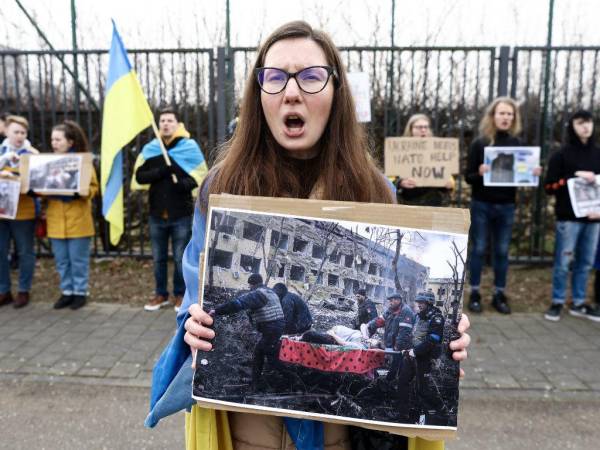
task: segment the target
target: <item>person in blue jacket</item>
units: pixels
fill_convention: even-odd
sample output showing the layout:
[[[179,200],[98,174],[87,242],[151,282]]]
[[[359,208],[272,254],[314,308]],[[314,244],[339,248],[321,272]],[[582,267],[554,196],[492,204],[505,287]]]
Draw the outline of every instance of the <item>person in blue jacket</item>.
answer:
[[[339,53],[329,36],[300,20],[281,26],[270,35],[259,49],[253,69],[249,73],[240,109],[240,119],[235,134],[223,149],[200,189],[199,201],[194,213],[192,238],[184,253],[183,268],[186,290],[182,307],[177,316],[178,330],[154,367],[150,406],[145,425],[152,427],[163,417],[185,408],[191,412],[186,415],[186,449],[238,448],[253,449],[295,447],[300,450],[349,450],[353,427],[312,421],[244,413],[228,413],[211,422],[210,411],[195,405],[191,397],[192,371],[192,352],[210,351],[215,334],[211,327],[213,319],[198,303],[198,280],[200,255],[204,248],[209,193],[243,195],[395,203],[395,192],[369,156],[365,131],[358,122],[344,66]],[[465,334],[450,345],[455,360],[465,360],[470,337]],[[202,436],[212,436],[210,427],[220,422],[222,445],[217,447]],[[395,450],[408,445],[407,439],[386,434],[385,438]],[[443,448],[443,443],[427,444],[412,440],[414,450]],[[463,333],[468,327],[468,320],[465,316],[458,327]],[[359,432],[361,443],[371,434]]]
[[[277,294],[280,300],[285,320],[285,334],[301,334],[309,330],[312,325],[312,316],[307,304],[299,295],[289,292],[285,284],[281,283],[276,283],[273,287],[273,291]]]

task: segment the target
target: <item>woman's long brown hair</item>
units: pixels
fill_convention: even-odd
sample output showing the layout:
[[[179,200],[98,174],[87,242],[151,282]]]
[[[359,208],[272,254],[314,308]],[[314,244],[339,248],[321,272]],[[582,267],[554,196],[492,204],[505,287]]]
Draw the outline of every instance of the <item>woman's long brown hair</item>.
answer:
[[[62,131],[66,139],[73,142],[72,148],[74,148],[75,152],[82,153],[89,152],[89,145],[85,133],[81,127],[77,122],[70,120],[66,120],[60,124],[53,127],[51,131]]]
[[[241,105],[238,125],[231,140],[222,147],[215,166],[204,182],[211,180],[207,193],[226,193],[240,195],[305,198],[316,191],[318,197],[324,199],[366,202],[393,203],[395,199],[388,184],[369,156],[366,134],[356,118],[354,103],[339,52],[328,35],[321,31],[312,29],[305,21],[295,21],[284,25],[273,32],[260,47],[253,69],[249,72]],[[254,77],[254,68],[263,66],[266,54],[273,44],[282,39],[304,38],[311,39],[323,49],[328,62],[337,72],[338,80],[330,79],[336,85],[329,119],[319,143],[320,151],[315,162],[316,174],[308,187],[306,177],[298,173],[272,135],[265,118],[260,99],[260,89]]]

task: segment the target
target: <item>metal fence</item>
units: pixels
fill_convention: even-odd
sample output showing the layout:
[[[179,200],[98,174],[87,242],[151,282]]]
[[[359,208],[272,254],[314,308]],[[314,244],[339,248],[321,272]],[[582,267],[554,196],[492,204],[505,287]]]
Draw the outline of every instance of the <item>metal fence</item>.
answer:
[[[509,94],[521,102],[524,130],[523,136],[527,145],[542,145],[542,165],[550,151],[564,140],[564,125],[570,111],[582,106],[598,114],[600,97],[596,80],[600,67],[597,47],[340,47],[342,58],[350,72],[367,72],[370,76],[372,100],[372,122],[366,124],[373,156],[382,163],[384,137],[402,134],[404,125],[412,113],[421,112],[431,116],[435,135],[459,137],[463,163],[484,108],[494,96]],[[183,122],[200,143],[209,162],[213,160],[216,146],[227,138],[227,124],[236,114],[236,108],[256,54],[254,47],[209,49],[130,50],[131,59],[153,110],[166,105],[175,105],[181,112]],[[87,132],[94,152],[99,153],[103,97],[108,63],[106,50],[72,52],[28,51],[0,51],[0,110],[23,114],[31,122],[30,140],[43,151],[49,150],[49,133],[52,125],[66,118],[78,120]],[[517,216],[510,257],[516,262],[543,262],[551,259],[553,242],[553,211],[541,188],[519,190]],[[141,145],[152,137],[147,131],[125,150],[125,186],[126,232],[120,245],[114,249],[106,240],[106,225],[96,207],[98,233],[94,241],[94,255],[149,256],[146,195],[128,191],[133,164]],[[459,176],[453,200],[453,205],[466,207],[470,199],[470,189]]]

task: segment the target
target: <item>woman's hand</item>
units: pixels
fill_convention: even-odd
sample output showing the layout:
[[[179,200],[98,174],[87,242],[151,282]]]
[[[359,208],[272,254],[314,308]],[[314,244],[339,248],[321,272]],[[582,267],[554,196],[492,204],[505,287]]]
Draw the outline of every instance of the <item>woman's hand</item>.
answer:
[[[190,346],[193,353],[194,354],[192,368],[195,368],[195,355],[196,351],[210,351],[212,348],[211,340],[215,337],[215,332],[210,327],[213,323],[213,319],[209,314],[205,312],[199,304],[192,304],[189,309],[190,316],[186,321],[184,325],[186,332],[184,336],[184,341]]]
[[[575,171],[575,176],[580,178],[584,180],[589,183],[595,183],[596,181],[596,176],[594,172],[590,171]]]
[[[542,168],[541,166],[537,166],[532,170],[532,174],[537,177],[539,177],[542,173]]]
[[[450,349],[453,351],[452,356],[455,361],[465,361],[467,358],[467,350],[466,350],[470,343],[471,339],[470,337],[466,332],[470,326],[469,320],[466,314],[462,314],[461,319],[458,325],[458,331],[461,335],[460,339],[455,340],[450,343]],[[460,372],[460,378],[462,378],[466,375],[461,367]]]
[[[479,167],[478,171],[480,176],[483,176],[485,173],[490,171],[490,166],[485,164],[481,164]]]
[[[402,179],[400,183],[400,187],[404,189],[411,189],[416,187],[416,185],[417,185],[415,180],[411,178],[404,178],[406,179]]]

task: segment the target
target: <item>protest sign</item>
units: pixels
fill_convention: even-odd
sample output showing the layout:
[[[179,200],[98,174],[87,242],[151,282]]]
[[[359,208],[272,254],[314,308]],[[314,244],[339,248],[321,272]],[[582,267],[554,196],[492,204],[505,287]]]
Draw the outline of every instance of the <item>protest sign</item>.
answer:
[[[371,122],[371,104],[370,83],[368,74],[364,72],[355,72],[353,73],[347,73],[347,77],[354,100],[358,122]]]
[[[385,140],[384,156],[386,176],[408,178],[414,179],[419,187],[444,187],[453,174],[459,174],[459,141],[455,138],[439,138],[389,137]]]

